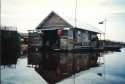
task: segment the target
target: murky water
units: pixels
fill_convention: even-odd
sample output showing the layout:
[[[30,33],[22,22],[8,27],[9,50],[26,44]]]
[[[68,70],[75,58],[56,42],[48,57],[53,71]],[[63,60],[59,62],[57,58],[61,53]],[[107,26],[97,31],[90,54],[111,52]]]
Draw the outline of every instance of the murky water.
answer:
[[[121,52],[79,52],[71,53],[73,52],[53,53],[47,53],[42,61],[42,62],[39,68],[36,69],[36,70],[48,83],[53,84],[55,83],[60,84],[97,84],[124,84],[125,82],[125,60],[124,62],[125,56],[125,49],[122,49]]]
[[[36,73],[38,72],[35,72],[34,68],[30,67],[27,67],[27,58],[19,58],[17,63],[15,68],[15,65],[7,66],[6,65],[4,69],[4,66],[1,66],[1,79],[0,84],[47,84],[47,82],[38,74]]]
[[[100,62],[104,63],[103,62],[105,63],[103,64],[98,67],[94,67],[87,70],[83,71],[80,72],[75,74],[75,77],[74,75],[64,80],[61,80],[63,81],[56,83],[59,84],[125,84],[125,60],[124,62],[125,56],[125,49],[121,49],[121,52],[110,52],[103,54],[102,52],[102,56],[104,57],[101,57]]]
[[[43,57],[41,61],[40,66],[39,68],[36,68],[36,71],[40,73],[41,77],[42,75],[44,79],[50,83],[54,84],[56,82],[61,81],[61,80],[71,76],[75,73],[85,70],[86,70],[92,67],[98,66],[98,62],[97,61],[99,56],[100,58],[100,53],[98,52],[90,52],[92,53],[88,52],[46,52],[41,56]]]
[[[29,67],[27,67],[27,60],[26,58],[20,59],[18,59],[18,64],[17,62],[16,69],[14,66],[10,67],[5,67],[5,70],[1,65],[1,83],[4,84],[30,84],[47,84],[48,81],[48,84],[56,83],[57,84],[125,84],[125,48],[120,50],[122,51],[120,52],[104,52],[106,53],[93,52],[71,53],[55,53],[47,56],[46,60],[43,60],[46,62],[40,62],[47,66],[43,66],[43,64],[41,64],[39,68],[36,69],[37,72],[41,74],[41,77],[37,74],[33,68]],[[44,81],[46,80],[47,82]]]

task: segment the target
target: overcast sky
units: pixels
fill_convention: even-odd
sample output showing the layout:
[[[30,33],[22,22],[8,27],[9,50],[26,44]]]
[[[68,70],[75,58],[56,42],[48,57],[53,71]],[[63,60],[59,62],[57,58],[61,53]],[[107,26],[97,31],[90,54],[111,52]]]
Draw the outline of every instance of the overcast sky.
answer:
[[[56,12],[60,15],[67,16],[65,17],[70,17],[74,18],[75,4],[75,0],[1,0],[1,24],[4,25],[11,26],[15,26],[17,27],[19,32],[27,32],[27,30],[35,29],[35,28],[51,11],[55,11]],[[107,37],[105,38],[118,41],[125,41],[125,24],[124,26],[125,18],[125,0],[77,0],[77,19],[78,19],[83,22],[90,24],[97,27],[101,30],[103,31],[104,29],[104,25],[99,25],[98,22],[104,20],[105,16],[107,20]]]

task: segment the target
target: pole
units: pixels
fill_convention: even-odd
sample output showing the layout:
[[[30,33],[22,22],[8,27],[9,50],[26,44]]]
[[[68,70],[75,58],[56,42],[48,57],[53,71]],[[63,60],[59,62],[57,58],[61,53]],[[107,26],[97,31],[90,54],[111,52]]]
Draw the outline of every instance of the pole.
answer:
[[[73,29],[73,42],[74,40],[73,45],[73,53],[74,53],[74,51],[75,49],[74,50],[75,46],[75,29],[77,26],[77,19],[76,21],[77,15],[77,0],[75,0],[75,25]],[[73,63],[72,68],[74,76],[73,77],[73,81],[74,79],[73,83],[75,84],[75,54],[74,54],[73,55]]]
[[[75,28],[77,25],[77,0],[75,0]]]
[[[104,35],[104,40],[106,40],[106,25],[107,23],[106,16],[104,21],[105,23]]]
[[[106,39],[106,27],[107,23],[106,16],[105,17],[105,29],[104,34],[105,32],[104,37],[104,45],[105,47]],[[105,55],[104,58],[104,81],[105,79],[105,69],[106,71],[105,64],[106,60],[105,59]]]
[[[106,28],[107,22],[106,15],[104,21],[100,22],[99,23],[99,24],[103,24],[104,22],[104,38],[103,45],[102,45],[104,50],[105,46],[106,40]],[[105,79],[105,69],[106,71],[105,64],[106,60],[105,59],[105,55],[103,59],[104,63],[104,81]]]

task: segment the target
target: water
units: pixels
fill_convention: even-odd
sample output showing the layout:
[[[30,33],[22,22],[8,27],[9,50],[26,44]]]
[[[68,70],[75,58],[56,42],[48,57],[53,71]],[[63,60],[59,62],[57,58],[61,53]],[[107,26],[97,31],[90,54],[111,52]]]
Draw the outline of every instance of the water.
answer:
[[[87,59],[83,61],[84,66],[86,63],[86,61],[87,60],[89,60],[90,62],[90,58],[87,57],[90,56],[95,58],[91,58],[96,61],[94,63],[92,60],[91,63],[88,64],[91,64],[95,67],[89,66],[90,67],[86,66],[83,67],[85,68],[74,75],[70,74],[70,76],[65,77],[55,83],[58,84],[125,84],[125,48],[120,50],[122,51],[120,52],[112,52],[97,54],[97,51],[95,55],[94,53],[80,53],[76,55],[79,59],[74,59],[80,61],[80,59],[82,60],[81,54],[85,57],[82,57],[85,59]],[[40,76],[33,68],[29,67],[27,67],[27,59],[25,58],[22,59],[20,58],[17,63],[16,68],[14,66],[10,67],[6,67],[5,70],[3,66],[1,66],[1,84],[36,84],[47,84],[47,83],[43,78],[45,77],[40,77]],[[70,53],[68,56],[62,53],[63,55],[59,55],[61,56],[60,61],[58,57],[58,59],[51,58],[55,61],[56,59],[56,62],[53,62],[59,66],[59,62],[63,63],[68,62],[67,66],[69,66],[72,61],[69,61],[72,56]],[[72,67],[69,67],[65,68],[65,66],[60,66],[62,67],[61,69],[64,75],[66,72],[69,73],[71,69],[72,72]],[[98,55],[102,56],[97,59],[99,60],[96,60],[96,57],[97,55],[100,56]],[[103,63],[105,64],[100,64],[99,67],[96,63],[100,62],[98,63]],[[54,68],[52,67],[48,67],[51,69],[54,69],[57,67],[55,65]],[[52,61],[51,61],[49,66],[52,66]],[[58,78],[59,75],[55,76]],[[77,70],[80,68],[76,68]],[[83,66],[82,64],[81,66]],[[64,59],[63,57],[64,56]],[[58,69],[57,70],[58,72]]]
[[[35,71],[32,67],[27,67],[27,59],[25,58],[19,58],[17,64],[15,68],[15,65],[7,66],[4,68],[4,66],[1,66],[1,83],[0,84],[47,84],[47,82],[40,76]]]
[[[51,52],[46,52],[42,55],[43,57],[40,64],[39,68],[36,68],[36,71],[48,82],[52,84],[53,84],[62,80],[68,77],[72,76],[73,73],[74,75],[74,73],[89,69],[92,67],[98,66],[98,64],[97,62],[99,55],[100,57],[100,53],[98,52],[80,52],[82,51],[78,52],[57,52],[49,51]]]
[[[125,56],[125,49],[121,49],[121,52],[111,52],[104,54],[100,61],[106,63],[98,67],[95,67],[85,71],[81,71],[80,73],[75,74],[75,78],[74,75],[71,77],[61,81],[61,82],[56,83],[59,84],[74,84],[75,81],[75,84],[125,84],[125,60],[124,62]],[[101,76],[97,74],[99,73],[103,74]]]

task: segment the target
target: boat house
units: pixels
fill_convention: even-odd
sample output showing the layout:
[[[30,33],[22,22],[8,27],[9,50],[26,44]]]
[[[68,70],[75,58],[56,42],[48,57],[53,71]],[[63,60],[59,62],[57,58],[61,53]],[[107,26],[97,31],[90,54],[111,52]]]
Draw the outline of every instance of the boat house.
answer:
[[[85,24],[84,24],[77,22],[77,24],[76,26],[74,20],[69,20],[64,18],[60,16],[54,12],[52,11],[41,23],[37,26],[35,31],[40,34],[41,34],[42,40],[41,46],[47,46],[52,49],[58,49],[69,50],[83,48],[83,49],[90,48],[94,48],[98,47],[98,38],[97,34],[101,34],[101,32],[96,28],[92,26]],[[30,33],[31,35],[31,32]]]

